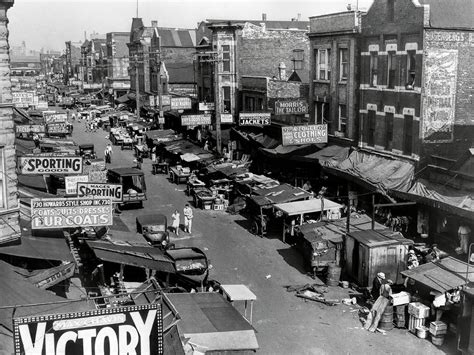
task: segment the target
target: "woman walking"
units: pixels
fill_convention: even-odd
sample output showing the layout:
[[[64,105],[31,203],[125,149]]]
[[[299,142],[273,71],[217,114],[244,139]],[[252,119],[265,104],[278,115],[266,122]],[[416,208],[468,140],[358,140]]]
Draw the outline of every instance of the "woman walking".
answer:
[[[176,235],[179,236],[180,215],[180,214],[177,209],[175,211],[172,215],[172,225],[171,225]]]

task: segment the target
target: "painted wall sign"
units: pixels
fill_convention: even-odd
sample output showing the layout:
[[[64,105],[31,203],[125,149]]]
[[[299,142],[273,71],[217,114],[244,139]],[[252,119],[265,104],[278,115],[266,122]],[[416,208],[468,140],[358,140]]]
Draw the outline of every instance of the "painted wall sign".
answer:
[[[163,346],[163,321],[161,305],[156,303],[143,305],[100,309],[91,311],[48,315],[42,316],[18,317],[13,319],[13,335],[15,347],[15,354],[30,355],[37,355],[82,354],[86,355],[111,354],[127,354],[160,355],[164,353]]]
[[[72,175],[70,176],[65,176],[65,186],[66,194],[69,195],[76,195],[78,190],[77,184],[80,182],[85,182],[89,181],[89,176],[87,175]]]
[[[425,50],[424,61],[424,85],[423,108],[422,136],[425,143],[444,143],[453,141],[453,133],[455,118],[455,108],[458,56],[458,51],[455,49],[446,49],[434,48]]]
[[[242,113],[242,111],[239,115],[239,125],[242,126],[255,126],[270,125],[271,123],[271,113]]]
[[[107,226],[113,224],[112,215],[112,204],[110,198],[57,198],[31,199],[31,214],[32,218],[31,225],[31,229],[52,229],[69,228],[93,226]]]
[[[98,183],[89,183],[79,182],[77,185],[77,193],[79,197],[89,197],[93,196],[96,197],[100,197],[111,198],[113,202],[121,202],[123,197],[123,189],[122,185],[118,184]]]
[[[16,133],[31,133],[29,132],[38,133],[44,133],[45,131],[45,126],[43,125],[16,125]]]
[[[299,99],[297,100],[279,100],[275,102],[275,115],[301,114],[307,114],[308,112],[308,103],[304,100]]]
[[[208,125],[211,124],[211,115],[203,114],[201,115],[182,115],[181,118],[181,125],[184,126]]]
[[[327,143],[328,139],[327,130],[327,124],[321,124],[317,125],[294,126],[282,127],[282,146],[295,145],[309,144],[318,143]]]
[[[23,156],[19,158],[19,165],[21,173],[30,175],[55,173],[56,174],[78,174],[82,173],[83,163],[82,157],[74,156]]]
[[[171,109],[180,110],[187,109],[191,109],[192,105],[191,100],[191,98],[187,97],[172,97],[170,102],[171,106]]]

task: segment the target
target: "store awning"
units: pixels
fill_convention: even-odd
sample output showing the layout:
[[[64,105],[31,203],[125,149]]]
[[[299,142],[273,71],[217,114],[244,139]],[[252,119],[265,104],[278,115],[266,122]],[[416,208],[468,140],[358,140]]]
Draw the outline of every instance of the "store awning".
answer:
[[[317,212],[323,210],[325,211],[335,209],[339,209],[343,207],[339,204],[327,199],[323,199],[325,204],[322,204],[322,200],[318,198],[314,198],[308,200],[291,202],[279,204],[276,204],[274,207],[289,216],[299,215],[308,213]]]
[[[199,161],[200,159],[200,157],[192,153],[186,153],[180,156],[180,157],[182,161],[186,162],[190,162]]]
[[[16,245],[2,246],[0,249],[0,254],[31,258],[38,259],[62,261],[73,261],[73,258],[65,239],[57,238],[35,237],[22,235],[20,240],[21,244]]]
[[[315,145],[306,144],[308,145],[288,146],[279,145],[274,148],[260,148],[259,150],[267,156],[273,157],[288,156],[301,155],[305,151],[318,149],[323,148]]]
[[[447,257],[438,261],[426,263],[410,270],[407,270],[400,272],[404,275],[434,290],[441,292],[446,292],[460,286],[464,285],[469,282],[474,282],[474,266],[471,266],[467,275],[466,274],[468,270],[468,264],[451,257]],[[466,276],[467,276],[468,282],[466,282]]]
[[[332,145],[324,148],[314,153],[308,154],[299,158],[298,160],[305,161],[318,161],[321,166],[334,167],[343,161],[348,158],[350,149],[349,147],[343,147],[336,145]]]
[[[305,190],[301,188],[292,186],[288,184],[281,184],[281,185],[270,187],[272,188],[259,188],[254,190],[253,193],[260,196],[265,197],[271,203],[284,203],[293,201],[302,200],[308,199],[312,194]]]

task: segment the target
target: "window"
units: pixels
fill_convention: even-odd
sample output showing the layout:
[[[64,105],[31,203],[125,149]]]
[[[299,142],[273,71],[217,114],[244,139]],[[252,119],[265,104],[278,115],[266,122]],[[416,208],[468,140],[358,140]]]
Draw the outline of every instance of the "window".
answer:
[[[339,67],[340,73],[340,81],[347,81],[349,69],[348,49],[346,48],[342,48],[340,49],[339,50],[339,55],[340,69]]]
[[[385,119],[385,126],[386,136],[385,149],[389,151],[391,151],[393,146],[393,124],[394,114],[389,112],[386,112]]]
[[[5,195],[6,197],[6,182],[5,165],[4,152],[4,148],[0,146],[0,209],[4,209],[6,206]]]
[[[368,113],[368,118],[367,141],[367,145],[372,147],[374,146],[375,138],[375,134],[376,116],[376,112],[373,110],[369,110]]]
[[[387,12],[387,20],[391,22],[395,21],[394,20],[394,15],[395,11],[394,7],[395,3],[395,0],[387,0],[387,7],[388,5]]]
[[[414,51],[407,51],[407,78],[406,89],[413,89],[415,85],[416,62],[416,52]]]
[[[329,117],[329,105],[328,103],[320,102],[316,102],[315,107],[315,120],[316,124],[324,124],[328,123]]]
[[[413,142],[413,116],[405,115],[404,118],[404,129],[403,150],[403,154],[406,155],[410,155],[412,154]]]
[[[394,52],[388,52],[388,62],[387,66],[388,70],[387,77],[387,87],[391,89],[393,89],[395,85],[396,73],[396,53]]]
[[[302,70],[303,68],[304,54],[304,50],[300,49],[295,49],[291,52],[293,52],[293,56],[292,60],[293,64],[293,69],[296,70]]]
[[[228,45],[224,45],[222,46],[223,60],[223,71],[226,72],[230,72],[230,46]]]
[[[317,50],[316,73],[316,79],[321,80],[330,80],[330,49],[319,49],[321,50]]]
[[[223,94],[224,112],[222,113],[231,113],[231,91],[229,86],[224,86],[223,89]]]
[[[339,105],[339,114],[338,127],[338,131],[344,133],[344,137],[346,135],[347,123],[347,110],[346,105]]]
[[[372,87],[376,87],[377,85],[378,64],[378,53],[376,52],[371,52],[370,59],[370,86]]]
[[[255,98],[253,97],[246,97],[245,99],[246,103],[245,105],[245,109],[247,112],[251,112],[255,111]]]

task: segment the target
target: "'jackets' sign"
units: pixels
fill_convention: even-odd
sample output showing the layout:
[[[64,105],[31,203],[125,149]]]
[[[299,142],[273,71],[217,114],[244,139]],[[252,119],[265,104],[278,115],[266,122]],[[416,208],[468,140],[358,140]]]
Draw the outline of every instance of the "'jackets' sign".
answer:
[[[270,125],[271,123],[271,113],[240,113],[239,116],[239,125],[242,126],[253,126]]]
[[[60,314],[32,317],[19,317],[13,319],[15,354],[31,355],[88,354],[128,354],[159,355],[163,354],[163,329],[161,304],[147,304],[146,305],[99,309],[94,311]]]
[[[328,139],[327,134],[327,124],[322,124],[318,125],[294,126],[282,127],[282,146],[295,145],[309,144],[316,143],[327,143]]]
[[[112,206],[110,198],[47,198],[43,199],[31,199],[31,229],[47,229],[70,228],[93,226],[107,226],[113,224],[112,217]]]
[[[299,114],[307,114],[308,112],[308,105],[306,101],[304,100],[280,100],[275,102],[275,115]]]
[[[181,118],[181,122],[182,126],[187,126],[206,125],[210,125],[211,123],[211,115],[206,115],[202,114],[204,115],[182,115]]]
[[[38,133],[44,133],[45,131],[45,126],[43,125],[17,125],[16,128],[16,133],[31,133],[29,132]]]
[[[83,163],[82,157],[74,156],[23,156],[19,158],[19,166],[22,174],[34,175],[35,174],[47,174],[51,173],[60,174],[78,174],[82,173]]]
[[[122,185],[117,184],[97,183],[87,183],[79,182],[77,185],[77,190],[78,196],[83,197],[83,196],[90,197],[92,196],[97,197],[106,198],[110,197],[112,200],[112,202],[121,202],[123,195],[123,189]]]
[[[171,100],[171,109],[180,110],[187,109],[191,109],[192,105],[191,100],[191,98],[185,97],[172,97]]]

